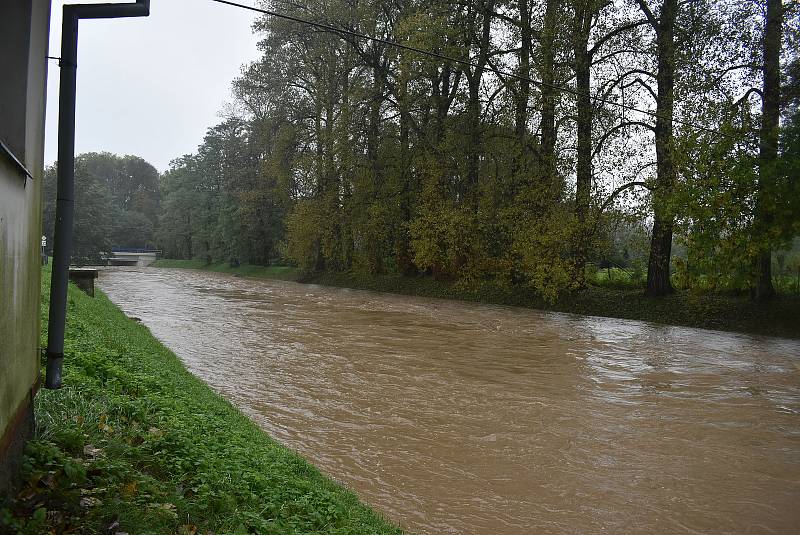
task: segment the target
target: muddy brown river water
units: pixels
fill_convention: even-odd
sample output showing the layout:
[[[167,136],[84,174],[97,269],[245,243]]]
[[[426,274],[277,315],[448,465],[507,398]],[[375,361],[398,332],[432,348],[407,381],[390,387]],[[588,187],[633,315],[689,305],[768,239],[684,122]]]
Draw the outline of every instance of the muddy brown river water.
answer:
[[[529,310],[243,278],[185,270],[145,269],[101,271],[99,286],[129,315],[139,317],[194,373],[244,411],[277,440],[298,452],[402,527],[424,534],[471,534],[800,533],[800,342],[603,318],[553,314]]]

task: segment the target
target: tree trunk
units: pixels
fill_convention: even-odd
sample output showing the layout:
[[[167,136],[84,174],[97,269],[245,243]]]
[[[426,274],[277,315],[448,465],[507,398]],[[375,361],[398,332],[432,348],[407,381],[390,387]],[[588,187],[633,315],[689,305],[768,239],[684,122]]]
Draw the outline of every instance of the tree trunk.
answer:
[[[379,153],[380,145],[381,107],[383,96],[383,86],[378,68],[373,67],[373,78],[372,97],[370,101],[369,116],[369,122],[367,130],[367,154],[369,162],[371,177],[371,202],[377,202],[383,194],[384,171]],[[383,273],[383,244],[371,235],[365,244],[369,258],[369,263],[372,273]],[[354,243],[349,246],[354,250]],[[376,57],[374,64],[379,63]]]
[[[673,230],[673,222],[671,218],[660,217],[657,215],[654,220],[648,265],[646,295],[654,297],[666,295],[674,291],[671,283],[669,271]]]
[[[554,88],[555,80],[555,37],[557,29],[557,9],[559,0],[547,0],[541,39],[542,54],[541,77],[542,81],[541,90],[541,119],[540,128],[541,134],[540,157],[541,174],[544,184],[548,191],[555,191],[556,176],[556,134],[555,119],[556,97]]]
[[[474,76],[470,77],[469,84],[469,96],[467,104],[468,137],[467,154],[467,182],[463,190],[463,194],[466,195],[478,185],[479,165],[480,139],[480,114],[479,91],[480,82],[482,77],[480,72],[476,72]]]
[[[519,75],[525,78],[519,81],[519,86],[515,104],[515,133],[519,141],[521,149],[524,152],[527,145],[527,139],[528,131],[527,127],[528,117],[528,109],[530,94],[530,83],[527,78],[530,76],[530,55],[532,38],[530,14],[529,9],[528,0],[519,0],[518,5],[520,21],[521,41],[519,55]]]
[[[367,149],[367,155],[371,171],[373,175],[372,179],[373,183],[373,196],[377,197],[380,180],[380,175],[382,174],[381,165],[379,158],[379,142],[381,117],[380,110],[382,102],[382,84],[380,79],[380,75],[377,68],[373,68],[372,85],[372,92],[369,109],[369,122],[367,126],[367,137],[366,141]]]
[[[753,289],[753,298],[757,300],[770,300],[775,294],[772,280],[771,265],[771,248],[768,242],[768,232],[773,220],[772,213],[774,202],[771,185],[774,179],[771,174],[777,155],[778,135],[780,112],[780,60],[783,8],[781,0],[767,0],[767,14],[763,42],[763,62],[764,68],[762,106],[762,122],[760,131],[759,178],[756,201],[755,240],[757,240],[758,252],[755,262],[755,283]]]
[[[465,41],[469,43],[477,37],[477,42],[473,42],[478,48],[478,57],[474,68],[467,73],[468,89],[467,114],[468,128],[467,163],[467,184],[464,192],[465,196],[471,196],[479,181],[479,168],[481,145],[480,105],[479,92],[485,68],[488,61],[491,36],[490,29],[495,0],[486,0],[479,3],[480,10],[473,13],[473,19],[468,26],[473,30],[477,29],[477,17],[481,15],[480,34],[476,36],[472,30]]]
[[[402,222],[397,243],[396,258],[397,265],[403,274],[408,275],[413,274],[414,268],[411,253],[409,230],[409,225],[411,221],[411,201],[412,190],[411,179],[411,162],[409,112],[407,92],[407,81],[400,84],[398,95],[398,102],[400,110],[400,167],[402,190],[400,205]]]
[[[576,283],[582,287],[584,283],[584,273],[587,255],[586,230],[586,222],[590,206],[592,173],[592,129],[593,113],[591,99],[591,59],[588,50],[588,43],[590,31],[591,9],[588,2],[578,2],[575,15],[573,50],[574,54],[577,96],[577,148],[575,212],[578,226],[575,230],[574,249],[573,255]]]
[[[315,164],[317,176],[317,181],[315,194],[320,197],[324,192],[325,188],[324,179],[324,145],[322,123],[322,105],[321,98],[318,94],[315,99],[314,129],[315,149]]]
[[[676,173],[673,152],[673,123],[674,105],[675,59],[674,31],[678,7],[678,0],[664,0],[660,14],[660,18],[655,28],[657,34],[658,62],[657,82],[658,86],[657,115],[655,125],[656,165],[656,188],[653,195],[654,211],[654,224],[648,263],[648,275],[646,289],[646,295],[653,297],[662,296],[674,292],[670,278],[670,265],[674,218],[674,214],[670,204],[676,178]]]
[[[185,239],[188,253],[188,259],[193,259],[194,257],[192,243],[191,215],[187,216],[187,227],[190,231],[185,235]]]
[[[338,195],[338,189],[335,184],[335,165],[334,158],[335,150],[334,127],[335,104],[331,93],[329,90],[329,97],[325,108],[324,145],[324,185],[323,190],[325,193],[334,192]]]

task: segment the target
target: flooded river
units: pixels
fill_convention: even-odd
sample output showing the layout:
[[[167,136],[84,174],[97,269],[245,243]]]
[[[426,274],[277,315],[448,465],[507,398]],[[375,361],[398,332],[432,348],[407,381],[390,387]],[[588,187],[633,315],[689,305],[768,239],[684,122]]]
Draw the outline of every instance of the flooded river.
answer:
[[[301,454],[405,529],[426,534],[800,533],[800,342],[610,319],[544,313],[536,311],[234,277],[192,271],[149,269],[101,272],[99,285],[127,314],[138,317],[200,377],[255,420],[270,435]]]

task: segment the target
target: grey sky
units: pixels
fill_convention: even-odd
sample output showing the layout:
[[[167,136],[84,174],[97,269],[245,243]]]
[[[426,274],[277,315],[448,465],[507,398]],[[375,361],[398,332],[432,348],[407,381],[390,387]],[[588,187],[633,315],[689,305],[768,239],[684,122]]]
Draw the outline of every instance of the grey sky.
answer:
[[[207,128],[220,121],[219,113],[231,99],[231,81],[239,74],[241,65],[257,58],[256,37],[252,34],[251,25],[255,18],[253,13],[204,0],[151,0],[151,17],[137,19],[87,20],[80,22],[79,41],[76,132],[76,152],[103,151],[141,156],[163,172],[172,159],[195,151]],[[45,161],[49,164],[56,160],[59,70],[55,61],[51,61],[49,71]],[[54,0],[52,4],[50,56],[60,56],[61,11],[64,3],[98,3],[87,0]]]

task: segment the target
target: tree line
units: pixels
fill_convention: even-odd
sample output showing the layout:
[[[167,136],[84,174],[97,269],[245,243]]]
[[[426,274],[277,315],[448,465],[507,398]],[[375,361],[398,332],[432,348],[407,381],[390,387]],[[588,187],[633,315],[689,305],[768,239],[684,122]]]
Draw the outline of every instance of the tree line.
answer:
[[[98,264],[114,248],[156,248],[156,230],[160,213],[160,177],[156,168],[142,158],[130,155],[120,156],[106,152],[79,154],[75,160],[75,215],[73,231],[72,261],[81,264]],[[43,185],[43,233],[47,240],[50,254],[52,252],[56,205],[57,165],[46,167]]]
[[[644,257],[647,295],[670,294],[677,275],[686,287],[700,282],[715,289],[749,289],[757,299],[772,297],[774,253],[800,234],[800,159],[798,6],[775,0],[331,0],[296,3],[277,0],[269,5],[278,12],[352,32],[342,33],[269,16],[256,20],[261,58],[245,67],[233,84],[235,103],[227,118],[209,130],[198,152],[176,159],[161,179],[156,241],[170,257],[265,264],[288,261],[304,272],[352,270],[373,273],[425,274],[469,284],[528,285],[548,297],[586,285],[586,264],[599,260],[621,234],[643,228],[648,235]],[[434,58],[387,42],[432,52]],[[366,41],[352,33],[378,37]],[[684,253],[675,261],[675,245]]]

